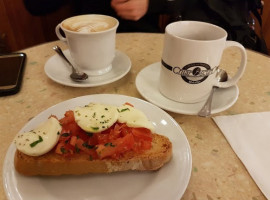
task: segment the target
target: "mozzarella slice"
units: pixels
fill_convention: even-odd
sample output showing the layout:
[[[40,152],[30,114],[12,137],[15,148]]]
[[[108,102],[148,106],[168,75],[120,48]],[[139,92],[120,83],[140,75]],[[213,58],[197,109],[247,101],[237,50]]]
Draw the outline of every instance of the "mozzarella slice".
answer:
[[[15,143],[18,150],[27,155],[32,156],[39,156],[44,154],[50,151],[57,143],[59,139],[61,130],[62,130],[62,127],[57,119],[53,117],[50,117],[49,119],[41,124],[36,128],[28,132],[22,133],[18,133],[14,140]]]
[[[154,127],[152,123],[148,120],[146,116],[142,111],[138,110],[131,106],[127,105],[123,105],[123,106],[118,107],[119,114],[118,121],[121,123],[125,123],[130,127],[141,127],[149,129],[152,132],[154,132]]]
[[[109,128],[110,127],[117,121],[119,113],[118,114],[117,108],[116,106],[101,104],[94,103],[90,103],[90,104],[84,107],[79,107],[75,108],[74,112],[75,120],[80,127],[87,132],[95,133],[103,131]]]

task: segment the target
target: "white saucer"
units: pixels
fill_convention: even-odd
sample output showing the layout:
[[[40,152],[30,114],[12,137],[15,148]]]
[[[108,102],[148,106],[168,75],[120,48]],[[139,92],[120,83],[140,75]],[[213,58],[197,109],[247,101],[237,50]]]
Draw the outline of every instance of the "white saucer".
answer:
[[[54,81],[60,84],[68,86],[77,87],[91,87],[98,86],[110,83],[120,79],[128,73],[131,67],[131,62],[128,56],[122,52],[116,50],[116,54],[114,59],[112,63],[112,69],[108,72],[102,75],[98,76],[90,76],[87,80],[80,82],[75,82],[71,80],[69,76],[71,72],[71,69],[59,55],[55,55],[50,58],[46,63],[44,67],[45,72],[48,77]],[[62,52],[64,52],[65,56],[69,59],[72,64],[74,64],[74,63],[71,58],[69,50],[66,50]]]
[[[204,105],[205,101],[197,103],[189,104],[182,103],[171,100],[165,97],[159,92],[158,83],[159,76],[160,72],[160,62],[157,62],[150,65],[141,70],[138,74],[136,78],[136,85],[137,89],[142,96],[147,100],[152,103],[168,111],[181,114],[193,115],[197,115],[199,111],[202,107]],[[214,114],[225,110],[232,106],[236,102],[238,98],[239,92],[237,85],[235,85],[228,88],[218,88],[215,92],[213,97],[212,106],[212,114]]]

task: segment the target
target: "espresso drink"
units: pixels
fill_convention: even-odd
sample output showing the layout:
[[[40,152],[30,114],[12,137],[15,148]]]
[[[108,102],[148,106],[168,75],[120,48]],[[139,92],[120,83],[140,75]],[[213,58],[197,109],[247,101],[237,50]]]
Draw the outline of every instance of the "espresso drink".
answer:
[[[64,28],[70,31],[82,33],[88,33],[105,31],[112,28],[113,27],[117,24],[117,21],[113,18],[108,16],[94,15],[80,15],[82,16],[77,16],[70,18],[66,20],[62,23],[63,28]]]

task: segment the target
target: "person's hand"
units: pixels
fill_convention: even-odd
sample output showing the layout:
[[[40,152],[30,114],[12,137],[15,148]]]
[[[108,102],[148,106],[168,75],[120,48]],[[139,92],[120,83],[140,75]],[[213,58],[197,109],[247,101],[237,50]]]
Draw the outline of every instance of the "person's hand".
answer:
[[[111,5],[117,14],[119,16],[124,19],[129,20],[137,21],[138,20],[145,15],[148,9],[149,0],[111,0]]]

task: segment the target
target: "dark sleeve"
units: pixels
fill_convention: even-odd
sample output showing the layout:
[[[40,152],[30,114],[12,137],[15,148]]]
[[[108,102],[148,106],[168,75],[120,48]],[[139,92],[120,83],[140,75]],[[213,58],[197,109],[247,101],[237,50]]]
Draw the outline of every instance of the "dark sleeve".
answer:
[[[55,11],[59,9],[60,7],[70,1],[66,0],[23,0],[24,2],[25,7],[29,13],[36,16],[43,15],[54,12]]]
[[[239,26],[239,27],[247,24],[247,17],[249,13],[248,8],[248,1],[236,0],[204,0],[204,1],[210,9],[212,11],[216,13],[220,16],[221,16],[223,20],[224,20],[229,24],[233,26]]]
[[[151,13],[168,14],[177,14],[179,13],[186,8],[189,0],[149,0],[149,7],[148,12]]]

